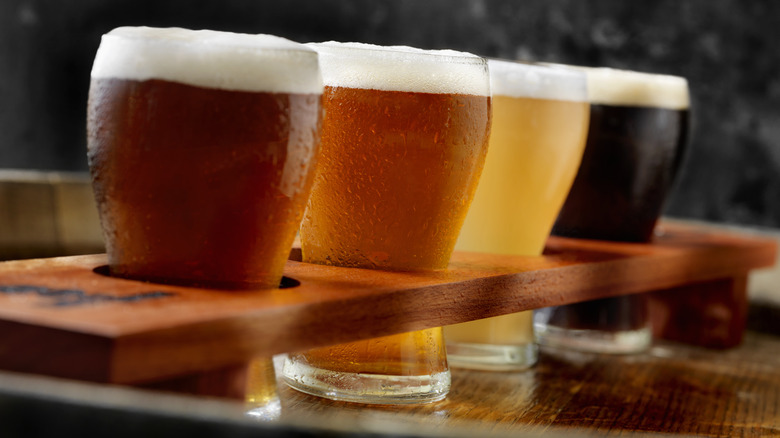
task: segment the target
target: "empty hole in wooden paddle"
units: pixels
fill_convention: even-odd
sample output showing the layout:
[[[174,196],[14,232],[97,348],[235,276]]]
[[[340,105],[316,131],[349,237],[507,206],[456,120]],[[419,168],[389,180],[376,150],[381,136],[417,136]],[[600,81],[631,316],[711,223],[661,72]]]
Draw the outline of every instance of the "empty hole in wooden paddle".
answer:
[[[279,287],[280,289],[284,289],[296,287],[300,285],[300,281],[296,280],[296,279],[284,276],[283,276]]]

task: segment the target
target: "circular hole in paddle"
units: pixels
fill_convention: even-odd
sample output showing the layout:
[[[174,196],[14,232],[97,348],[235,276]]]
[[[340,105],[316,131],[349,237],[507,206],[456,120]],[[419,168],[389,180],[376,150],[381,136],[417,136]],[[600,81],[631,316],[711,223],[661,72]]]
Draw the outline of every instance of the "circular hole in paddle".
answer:
[[[233,282],[223,282],[219,281],[211,282],[199,282],[183,280],[152,278],[137,278],[112,274],[108,265],[102,265],[93,269],[93,272],[100,275],[115,278],[120,278],[126,280],[139,281],[147,283],[155,283],[178,286],[217,289],[244,290],[256,290],[259,289],[250,285]],[[300,281],[286,276],[280,281],[279,289],[286,289],[296,287],[300,285]]]

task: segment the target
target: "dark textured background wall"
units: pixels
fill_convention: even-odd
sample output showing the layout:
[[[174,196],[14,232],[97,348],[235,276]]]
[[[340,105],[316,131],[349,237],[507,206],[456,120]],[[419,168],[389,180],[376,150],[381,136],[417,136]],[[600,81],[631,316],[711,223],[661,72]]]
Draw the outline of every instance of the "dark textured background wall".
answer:
[[[298,41],[351,40],[383,44],[404,44],[427,48],[455,48],[487,56],[622,68],[686,76],[690,80],[695,120],[687,162],[666,210],[670,215],[714,221],[780,227],[780,49],[780,2],[769,0],[661,0],[647,1],[601,0],[217,0],[1,0],[0,5],[0,167],[76,170],[85,170],[85,106],[91,63],[101,34],[119,25],[175,26],[276,34]]]

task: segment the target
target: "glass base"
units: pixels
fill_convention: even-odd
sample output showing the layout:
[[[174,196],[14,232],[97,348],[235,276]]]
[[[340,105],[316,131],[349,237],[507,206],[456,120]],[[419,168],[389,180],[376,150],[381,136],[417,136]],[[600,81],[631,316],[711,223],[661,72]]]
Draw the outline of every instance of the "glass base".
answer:
[[[268,357],[258,357],[251,361],[247,370],[246,397],[247,416],[259,421],[273,421],[279,419],[281,415],[281,404],[276,389],[277,385],[276,381],[275,366],[272,358]]]
[[[640,353],[647,350],[652,342],[652,333],[650,327],[644,327],[636,330],[620,331],[611,331],[570,329],[544,324],[536,323],[535,328],[537,343],[541,345],[595,353],[622,354],[631,354]]]
[[[262,405],[254,405],[250,404],[250,409],[244,414],[248,417],[258,421],[275,421],[280,419],[281,415],[281,401],[277,398],[275,398]]]
[[[538,347],[534,342],[520,345],[502,345],[450,342],[447,342],[446,346],[447,350],[448,362],[451,367],[492,371],[517,371],[527,369],[535,364],[538,358]]]
[[[407,376],[368,374],[341,372],[312,367],[287,355],[282,368],[282,380],[292,388],[308,394],[334,400],[373,404],[406,404],[436,402],[445,398],[450,388],[450,371],[445,371],[431,375],[419,376]]]

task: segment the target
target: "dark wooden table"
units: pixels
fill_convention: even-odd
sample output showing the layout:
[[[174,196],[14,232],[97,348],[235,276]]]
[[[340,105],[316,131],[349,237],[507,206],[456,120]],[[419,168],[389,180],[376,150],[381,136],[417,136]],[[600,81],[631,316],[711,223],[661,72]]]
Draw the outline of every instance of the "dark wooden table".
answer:
[[[372,406],[330,401],[306,395],[280,385],[281,421],[293,421],[300,419],[366,426],[380,430],[424,431],[446,435],[467,431],[502,434],[557,435],[564,432],[573,432],[621,435],[631,432],[647,432],[683,435],[730,437],[755,437],[780,436],[780,337],[763,333],[749,332],[741,346],[726,351],[706,349],[668,342],[658,343],[644,355],[616,356],[567,352],[544,349],[537,367],[524,372],[500,373],[452,369],[452,391],[446,399],[435,404],[412,406]]]
[[[498,373],[452,369],[452,393],[440,403],[412,406],[381,406],[336,402],[305,395],[279,384],[280,412],[261,420],[245,417],[246,405],[235,401],[178,395],[154,391],[79,382],[32,375],[0,372],[0,436],[130,437],[157,436],[163,432],[167,438],[202,436],[237,437],[266,436],[397,436],[534,436],[575,438],[581,436],[657,436],[767,437],[780,436],[780,336],[749,331],[740,347],[724,351],[704,349],[666,341],[659,342],[646,354],[631,356],[611,356],[543,350],[538,366],[524,372]]]

